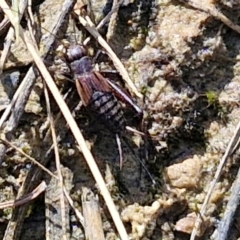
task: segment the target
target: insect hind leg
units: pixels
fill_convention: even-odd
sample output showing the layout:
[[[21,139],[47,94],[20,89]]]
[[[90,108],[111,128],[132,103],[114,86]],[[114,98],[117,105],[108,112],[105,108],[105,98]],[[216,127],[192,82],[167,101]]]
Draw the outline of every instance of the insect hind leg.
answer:
[[[139,162],[147,174],[151,180],[154,186],[155,184],[156,186],[156,182],[146,166],[142,160],[135,152],[130,145],[127,138],[124,136],[122,136],[122,138],[124,142],[129,149],[135,157]]]

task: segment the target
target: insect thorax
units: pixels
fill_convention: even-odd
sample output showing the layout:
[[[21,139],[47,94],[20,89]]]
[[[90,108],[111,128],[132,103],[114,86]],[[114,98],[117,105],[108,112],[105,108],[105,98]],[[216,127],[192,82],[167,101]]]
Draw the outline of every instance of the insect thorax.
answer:
[[[91,72],[92,70],[92,62],[90,57],[86,56],[85,56],[78,60],[75,60],[72,62],[70,64],[71,69],[74,74],[79,75],[87,72]]]

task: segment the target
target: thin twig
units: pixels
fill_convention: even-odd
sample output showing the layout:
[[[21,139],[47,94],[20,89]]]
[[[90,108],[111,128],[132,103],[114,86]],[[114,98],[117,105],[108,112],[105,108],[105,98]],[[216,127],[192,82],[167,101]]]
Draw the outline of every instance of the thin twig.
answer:
[[[31,90],[36,78],[38,73],[36,73],[35,67],[31,67],[15,93],[11,101],[11,102],[5,110],[1,117],[0,122],[0,128],[2,127],[3,123],[4,123],[11,112],[12,111],[12,115],[14,115],[14,119],[12,120],[15,122],[11,122],[11,128],[13,129],[17,124],[22,114],[25,105],[30,94]],[[45,50],[42,56],[43,59],[45,59],[49,52],[55,40],[55,35],[56,37],[57,33],[63,24],[65,20],[67,14],[71,8],[73,4],[73,0],[66,0],[62,7],[62,10],[57,18],[57,22],[54,23],[50,32],[47,39],[46,36],[43,40],[44,46],[46,46]],[[13,106],[15,106],[14,112],[13,110]],[[0,157],[0,163],[1,161],[1,155]],[[8,129],[10,128],[8,125]]]
[[[112,6],[112,8],[110,12],[101,20],[97,27],[97,29],[99,29],[103,26],[108,22],[109,22],[112,15],[113,14],[117,11],[118,11],[118,10],[120,6],[124,1],[125,0],[121,0],[114,6]]]
[[[4,113],[7,111],[11,112],[9,119],[5,126],[3,131],[6,132],[8,137],[9,137],[16,127],[23,113],[25,105],[30,94],[32,88],[39,73],[36,71],[36,67],[32,66],[29,70],[22,83],[21,82],[22,90],[18,92],[20,93],[18,99],[16,96],[16,102],[13,106],[12,111],[10,105],[10,108],[6,109]],[[63,4],[61,4],[61,8],[58,13],[51,27],[49,34],[42,36],[41,41],[45,47],[43,52],[42,59],[46,58],[55,41],[56,36],[66,19],[67,14],[71,11],[73,4],[73,0],[64,0]],[[5,231],[4,239],[19,239],[20,236],[24,218],[28,209],[28,203],[17,208],[14,208],[12,214],[11,218],[8,223],[7,227]],[[18,198],[22,196],[26,193],[30,191],[40,179],[41,175],[41,169],[33,164],[29,170],[26,177],[17,194]],[[44,166],[49,160],[51,156],[52,148],[49,148],[44,155],[40,160]],[[6,147],[4,144],[0,144],[0,163],[3,158]],[[43,145],[49,142],[43,141]],[[2,0],[0,2],[2,5]]]
[[[4,48],[1,55],[0,62],[0,74],[2,73],[4,66],[5,63],[10,50],[11,45],[14,38],[14,29],[15,28],[11,27],[10,28],[7,35],[5,39]],[[28,0],[21,0],[19,6],[19,21],[21,21],[23,14],[27,6]],[[6,20],[6,24],[8,24],[9,20],[7,18]]]
[[[65,240],[70,238],[70,221],[71,223],[70,216],[70,206],[66,201],[63,209],[61,199],[65,197],[63,194],[63,188],[60,184],[60,182],[55,179],[51,178],[48,182],[48,186],[46,190],[45,197],[45,213],[46,217],[45,221],[46,225],[46,240],[59,239]],[[73,172],[69,168],[61,166],[61,176],[65,179],[66,189],[70,192],[73,186]],[[50,164],[50,169],[57,175],[59,170],[55,171],[53,170],[56,169],[55,164],[52,160]],[[63,216],[65,219],[63,220]]]
[[[2,135],[1,136],[0,140],[11,147],[18,152],[27,158],[32,162],[41,168],[41,169],[54,178],[58,179],[58,177],[56,176],[50,171],[40,163],[36,160],[24,152],[19,148],[14,145],[10,142]]]
[[[206,4],[208,2],[204,2],[196,0],[186,0],[188,1],[183,0],[179,0],[179,1],[185,3],[183,4],[187,4],[196,9],[198,9],[210,14],[211,15],[222,22],[230,28],[240,34],[240,26],[236,24],[235,24],[228,18],[217,9],[214,5],[215,4],[210,3]]]
[[[22,199],[8,201],[6,202],[0,203],[0,209],[10,208],[19,206],[27,203],[32,200],[36,198],[43,192],[44,192],[47,186],[45,182],[43,180],[33,191],[28,194],[27,194],[20,198]]]
[[[15,19],[15,26],[14,24],[15,34],[16,41],[18,44],[19,40],[19,33],[20,19],[19,14],[20,16],[19,11],[19,1],[17,0],[12,0],[12,6],[13,12]]]
[[[97,30],[101,29],[104,25],[106,25],[107,22],[109,22],[111,17],[114,12],[118,10],[119,6],[122,4],[123,0],[122,0],[114,7],[112,7],[111,11],[99,22],[96,28]],[[90,36],[88,37],[84,40],[82,44],[85,46],[87,45],[91,38]]]
[[[84,219],[82,215],[74,205],[73,201],[66,189],[64,186],[64,190],[63,188],[65,196],[67,199],[70,205],[74,211],[77,217],[82,225],[83,227],[84,225]]]
[[[3,33],[5,28],[6,29],[10,24],[9,20],[6,15],[2,21],[1,20],[0,27],[0,37]]]
[[[201,220],[201,216],[202,218],[205,214],[206,208],[215,186],[220,177],[222,170],[228,158],[236,149],[238,144],[239,144],[240,130],[240,122],[239,122],[235,132],[229,143],[224,155],[221,159],[220,161],[214,177],[210,184],[209,188],[203,203],[200,211],[197,217],[194,228],[193,229],[190,240],[194,240],[196,236],[198,230],[202,221]]]
[[[20,26],[20,36],[23,40],[32,56],[36,65],[41,73],[58,105],[62,111],[63,115],[68,123],[71,130],[77,142],[81,149],[91,171],[101,191],[103,197],[107,205],[120,236],[122,240],[128,239],[128,236],[120,217],[120,216],[115,206],[103,179],[101,174],[91,153],[87,146],[82,134],[79,129],[68,107],[62,97],[55,83],[39,55],[38,51],[35,48],[31,40],[28,36],[26,31],[24,31]],[[14,19],[11,10],[7,4],[4,0],[1,0],[0,5],[4,12],[9,18],[14,25]]]
[[[58,175],[59,182],[58,183],[60,191],[60,202],[61,210],[62,226],[62,230],[63,232],[62,239],[65,240],[63,239],[67,240],[66,231],[66,223],[65,208],[64,195],[63,188],[64,184],[63,183],[63,179],[60,166],[60,159],[58,145],[56,135],[53,118],[51,113],[51,109],[49,95],[47,89],[46,83],[44,82],[43,81],[44,87],[44,93],[46,101],[47,110],[48,114],[48,119],[49,119],[52,136],[53,143],[54,149],[56,166]]]
[[[27,10],[28,8],[28,13],[31,21],[33,24],[34,20],[34,19],[32,11],[32,0],[28,0],[28,6]]]
[[[34,23],[33,21],[32,23],[32,19],[29,17],[27,18],[26,16],[27,20],[27,24],[30,36],[32,40],[35,45],[36,48],[38,48],[37,42],[34,36],[35,36],[35,31],[33,27]]]
[[[237,176],[232,186],[231,190],[231,194],[228,201],[224,214],[223,218],[221,220],[211,239],[218,240],[227,240],[228,238],[228,234],[231,226],[233,222],[236,211],[239,205],[240,199],[240,168],[239,168]]]

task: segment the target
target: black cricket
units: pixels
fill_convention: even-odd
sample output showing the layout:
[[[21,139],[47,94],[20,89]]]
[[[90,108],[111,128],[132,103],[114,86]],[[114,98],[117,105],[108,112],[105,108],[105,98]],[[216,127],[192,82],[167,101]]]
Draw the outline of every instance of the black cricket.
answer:
[[[141,118],[142,114],[142,111],[123,90],[108,79],[103,77],[99,72],[93,71],[92,65],[92,59],[87,55],[87,51],[83,46],[79,45],[73,45],[68,48],[66,55],[67,61],[69,62],[70,68],[73,74],[77,89],[82,101],[84,106],[90,110],[95,112],[102,122],[114,133],[119,134],[125,129],[126,125],[121,105],[118,100],[126,103],[133,107],[134,109]]]
[[[84,46],[78,45],[71,45],[67,50],[66,54],[66,58],[68,62],[76,84],[77,90],[84,106],[87,107],[90,111],[94,111],[102,122],[111,130],[111,132],[115,133],[117,138],[117,142],[119,142],[119,134],[124,130],[126,126],[126,122],[124,116],[121,105],[119,101],[129,104],[136,112],[141,119],[143,115],[143,111],[136,105],[128,94],[125,93],[123,89],[114,84],[111,80],[105,78],[98,72],[94,71],[92,65],[93,65],[92,60],[88,55],[87,57],[87,52]],[[123,140],[141,164],[147,173],[154,184],[156,183],[143,162],[134,152],[127,140],[124,136],[122,136]],[[121,150],[119,145],[120,163],[121,164],[122,155]]]

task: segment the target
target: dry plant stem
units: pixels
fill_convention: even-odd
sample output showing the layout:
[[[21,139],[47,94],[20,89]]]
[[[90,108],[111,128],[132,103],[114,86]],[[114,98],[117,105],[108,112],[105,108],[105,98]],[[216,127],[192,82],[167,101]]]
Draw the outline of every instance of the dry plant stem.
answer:
[[[231,139],[224,155],[219,163],[219,164],[214,177],[210,184],[207,194],[205,198],[202,206],[195,223],[195,226],[192,232],[190,240],[194,240],[196,236],[197,230],[198,230],[202,220],[201,221],[201,216],[204,216],[207,206],[208,203],[214,188],[216,184],[219,179],[223,168],[228,158],[237,148],[239,143],[240,133],[240,122],[239,122],[233,137]]]
[[[64,200],[63,183],[63,179],[60,166],[60,159],[58,146],[54,124],[53,118],[51,113],[51,109],[48,91],[47,90],[46,84],[44,81],[44,91],[46,102],[47,109],[49,122],[50,122],[50,126],[51,130],[53,143],[54,147],[55,159],[58,176],[59,181],[58,182],[58,187],[60,190],[60,203],[62,223],[62,238],[63,240],[67,240],[66,231],[66,227],[65,204]]]
[[[24,107],[26,103],[28,97],[31,91],[33,85],[38,74],[35,67],[31,67],[28,71],[27,74],[21,83],[19,87],[15,93],[11,102],[4,112],[0,120],[0,127],[1,129],[2,125],[7,118],[11,111],[17,100],[18,99],[18,106],[14,108],[17,109],[23,110]],[[56,19],[56,22],[53,23],[53,26],[51,30],[50,30],[47,39],[45,36],[43,39],[43,45],[46,46],[44,53],[41,58],[45,59],[46,58],[49,52],[55,41],[55,37],[57,34],[62,25],[64,24],[66,16],[72,8],[74,0],[66,0],[64,4],[63,5],[62,10],[59,14]],[[21,117],[21,111],[19,111],[14,115]],[[17,98],[19,97],[19,96],[20,94],[20,99]]]
[[[47,187],[45,182],[43,181],[30,193],[25,195],[19,199],[5,202],[1,203],[0,204],[0,209],[10,208],[19,206],[29,202],[30,201],[38,197],[41,193],[45,191],[46,187]]]
[[[58,177],[56,176],[50,171],[41,164],[36,160],[28,155],[19,148],[18,148],[12,144],[12,143],[5,139],[4,140],[1,136],[0,140],[4,142],[6,144],[10,146],[18,152],[27,158],[39,167],[48,174],[54,178],[58,179]]]
[[[8,56],[11,45],[14,38],[14,29],[15,28],[11,27],[10,28],[7,35],[5,39],[4,47],[3,51],[1,55],[0,62],[0,74],[2,73],[7,57]],[[21,0],[19,6],[19,21],[21,21],[23,14],[27,6],[28,0]],[[8,22],[10,21],[7,18]]]
[[[82,215],[74,205],[73,201],[66,189],[65,186],[63,190],[64,190],[65,197],[67,198],[68,202],[74,211],[78,219],[82,225],[83,227],[84,225],[84,219]]]
[[[54,118],[54,124],[56,127],[58,123],[60,118],[61,118],[62,115],[60,111]],[[44,138],[44,141],[48,141],[48,137],[49,138],[51,133],[51,129],[48,128]],[[68,100],[67,98],[71,92],[72,89],[69,89],[66,94],[64,94],[63,98],[65,101]],[[61,136],[58,136],[57,140],[58,142],[61,141]],[[52,145],[52,150],[54,147],[54,145]],[[68,128],[67,125],[66,128]]]
[[[95,179],[100,189],[104,199],[108,207],[110,213],[121,238],[122,240],[128,239],[128,236],[120,217],[120,216],[115,206],[107,188],[100,172],[96,164],[90,151],[87,146],[85,141],[73,117],[72,116],[70,111],[58,90],[58,89],[47,69],[34,46],[29,38],[22,28],[20,28],[20,36],[23,40],[32,56],[34,60],[36,65],[41,73],[49,88],[52,94],[60,108],[76,140],[82,151],[84,156]],[[11,20],[14,25],[14,19],[12,13],[10,9],[4,0],[1,0],[0,5],[5,13]]]
[[[5,28],[7,28],[10,23],[8,18],[5,16],[3,20],[1,21],[0,26],[0,36],[1,36]]]
[[[11,112],[10,118],[4,131],[7,132],[12,132],[17,125],[21,117],[33,86],[35,82],[36,77],[38,76],[38,72],[37,72],[35,67],[31,67],[15,93],[9,105],[5,110],[0,120],[0,129]],[[66,0],[63,6],[61,11],[53,24],[52,28],[49,33],[48,38],[43,38],[43,42],[46,47],[44,53],[42,57],[44,59],[46,58],[55,40],[55,37],[63,24],[65,20],[66,16],[72,8],[73,4],[73,0]],[[4,145],[0,145],[0,163],[1,163],[5,153],[5,149],[6,149]]]
[[[217,19],[221,21],[230,28],[240,34],[240,26],[236,24],[235,25],[232,21],[219,11],[217,10],[219,9],[215,8],[214,4],[209,4],[207,5],[203,3],[200,2],[202,1],[194,0],[189,0],[185,1],[183,0],[179,0],[179,1],[189,5],[194,8],[198,9],[210,14],[211,15]]]
[[[14,208],[12,218],[9,222],[7,232],[6,230],[5,236],[6,234],[6,239],[19,239],[19,233],[20,235],[22,221],[20,220],[24,220],[25,216],[25,213],[27,209],[27,204],[25,204],[20,207],[16,208]],[[18,196],[22,196],[25,192],[29,192],[29,191],[32,187],[38,180],[41,176],[41,170],[38,166],[32,165],[27,175],[23,185],[21,186],[21,190],[19,191]],[[44,165],[52,158],[51,153],[53,148],[51,146],[46,152],[44,156],[42,157],[41,162]],[[43,140],[44,144],[49,142]],[[65,189],[64,187],[64,191],[65,195],[67,194]],[[78,212],[77,216],[79,217],[81,214]],[[54,176],[56,175],[52,174],[53,178],[51,179],[55,179]],[[69,196],[68,200],[71,199]],[[76,213],[76,211],[78,210],[74,209]],[[73,204],[74,203],[70,204],[72,206]]]
[[[87,188],[83,187],[82,190],[82,205],[84,221],[85,237],[86,239],[93,240],[104,240],[105,238],[104,236],[102,223],[100,211],[99,202],[98,200],[91,190]]]
[[[2,128],[3,124],[6,120],[11,112],[12,111],[11,117],[12,115],[16,116],[15,118],[15,120],[17,116],[21,117],[22,113],[23,110],[28,98],[34,83],[37,76],[37,74],[34,69],[35,68],[31,67],[15,93],[11,101],[11,102],[5,110],[0,120],[0,128]],[[15,124],[11,125],[8,126],[8,131],[15,128],[18,122],[17,120],[15,122]],[[18,109],[15,105],[17,100],[18,100]],[[1,153],[0,155],[0,164],[1,162]],[[17,111],[19,112],[14,112]]]
[[[64,208],[62,208],[61,197],[63,190],[63,188],[56,179],[51,178],[48,184],[45,194],[45,213],[46,217],[45,222],[46,236],[46,240],[59,239],[69,239],[73,236],[70,236],[70,205],[67,204],[67,200]],[[73,174],[71,170],[67,168],[61,166],[61,174],[65,180],[65,185],[68,192],[70,192],[72,188],[73,184],[72,182],[73,178]],[[56,169],[54,161],[50,163],[50,169]],[[57,174],[58,170],[53,173]],[[65,216],[64,222],[62,217]]]
[[[9,105],[5,110],[0,120],[0,129],[5,121],[10,113],[11,113],[9,120],[4,128],[3,132],[6,133],[8,140],[11,140],[11,135],[16,127],[17,127],[19,121],[22,115],[29,96],[35,81],[37,75],[36,71],[37,70],[32,67],[31,67],[28,72],[24,79],[15,93],[11,102]],[[6,147],[4,144],[0,144],[0,165],[3,160],[5,153]]]
[[[102,37],[94,26],[94,25],[88,17],[88,21],[87,21],[76,12],[76,13],[78,16],[80,22],[90,33],[99,43],[106,51],[108,55],[111,59],[112,60],[114,65],[125,81],[129,87],[132,92],[138,97],[142,99],[143,97],[141,93],[139,93],[129,76],[126,70],[121,62],[117,56],[113,51],[109,45],[107,43]]]
[[[97,28],[98,29],[105,25],[108,21],[112,21],[110,20],[113,13],[114,14],[116,12],[118,12],[119,8],[122,4],[124,1],[125,0],[120,0],[115,6],[113,2],[113,6],[111,10],[101,21],[98,25]]]
[[[13,14],[15,17],[15,23],[14,27],[15,31],[15,36],[16,42],[19,42],[19,32],[20,22],[19,11],[19,7],[18,5],[19,1],[17,0],[12,0],[12,4]]]
[[[116,11],[117,11],[120,5],[122,4],[123,0],[122,0],[113,8],[112,9],[101,21],[97,26],[96,29],[98,30],[104,26],[107,22],[109,22],[110,19],[112,14]],[[92,38],[90,37],[86,38],[83,42],[83,45],[86,46],[90,40]]]
[[[7,57],[9,53],[12,42],[14,35],[14,29],[15,28],[11,27],[10,28],[7,35],[5,39],[4,48],[1,55],[0,62],[0,74],[2,74],[4,66],[6,62]]]
[[[239,195],[240,189],[240,168],[239,168],[237,176],[232,186],[231,190],[231,194],[225,210],[223,218],[222,218],[220,224],[219,222],[218,227],[215,231],[211,239],[218,240],[225,240],[229,239],[228,236],[229,231],[234,219],[235,214],[240,201],[240,193]]]
[[[63,184],[63,189],[62,189],[66,198],[67,199],[69,204],[72,208],[74,210],[75,214],[77,217],[79,221],[82,225],[83,227],[84,225],[84,220],[82,215],[75,206],[74,207],[73,201],[69,194],[64,185]],[[55,117],[55,119],[53,123],[55,126],[61,116],[61,113],[58,113],[57,117]],[[48,130],[44,138],[44,142],[45,142],[49,141],[47,140],[49,136],[49,132]],[[68,99],[67,98],[71,90],[69,88],[69,90],[63,97],[64,99]],[[54,144],[53,144],[50,149],[53,149],[54,148]],[[66,126],[66,131],[68,130],[68,126]],[[59,139],[56,140],[60,141],[60,137]]]
[[[24,108],[33,85],[38,74],[35,67],[31,67],[28,72],[26,76],[20,86],[22,90],[18,89],[14,96],[13,102],[11,102],[11,105],[4,111],[5,117],[8,116],[7,110],[11,114],[6,126],[3,132],[12,133],[16,127],[20,118],[21,118]],[[61,12],[58,13],[56,20],[53,24],[47,38],[46,35],[42,41],[46,47],[44,52],[42,58],[45,59],[55,40],[55,37],[63,24],[65,22],[66,16],[72,8],[73,4],[73,0],[66,0],[62,6]],[[18,239],[21,232],[23,220],[28,209],[28,205],[26,204],[20,207],[13,209],[12,216],[8,224],[7,228],[5,232],[4,240],[14,239]],[[34,165],[32,165],[21,188],[19,189],[17,197],[19,198],[27,192],[31,191],[39,181],[41,174],[41,169]],[[52,150],[51,147],[41,159],[41,163],[45,166],[51,156]],[[6,146],[0,143],[0,163],[5,154]],[[4,3],[0,0],[0,6]],[[45,144],[44,140],[42,144]]]
[[[36,35],[34,34],[35,32],[33,28],[33,22],[30,21],[32,20],[28,18],[27,20],[27,24],[29,32],[30,35],[32,40],[35,45],[36,48],[38,48],[37,42],[34,36]]]
[[[34,19],[32,11],[32,0],[28,0],[28,9],[27,7],[28,11],[28,12],[31,22],[34,23]]]

